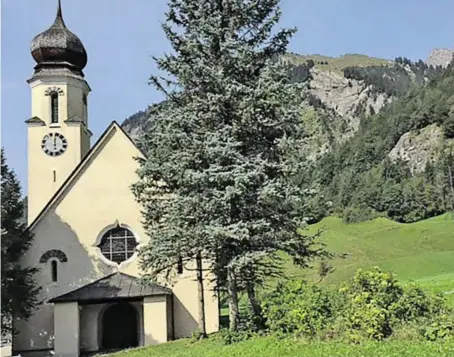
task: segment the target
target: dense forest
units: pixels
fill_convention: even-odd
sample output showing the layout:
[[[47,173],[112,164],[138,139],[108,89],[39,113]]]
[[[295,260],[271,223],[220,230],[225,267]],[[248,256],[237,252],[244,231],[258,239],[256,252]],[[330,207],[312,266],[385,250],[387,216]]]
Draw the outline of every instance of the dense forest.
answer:
[[[398,57],[391,66],[347,67],[343,69],[344,78],[362,80],[365,86],[372,85],[373,91],[377,93],[384,93],[390,96],[402,95],[406,93],[413,84],[423,85],[429,80],[433,79],[444,70],[440,67],[436,67],[430,66],[421,60],[414,62],[406,58]]]
[[[413,81],[408,90],[398,92],[399,85],[394,85],[396,98],[377,114],[362,118],[359,130],[351,139],[324,155],[310,170],[312,183],[318,186],[323,193],[324,198],[332,203],[331,210],[322,214],[333,213],[341,214],[349,222],[372,218],[378,215],[383,215],[400,222],[412,222],[443,213],[454,208],[453,174],[454,168],[454,154],[452,137],[454,139],[454,68],[453,63],[445,69],[429,69],[419,64],[417,68],[422,68],[429,75],[425,81]],[[438,155],[428,162],[422,172],[412,173],[407,163],[401,160],[391,160],[388,155],[403,134],[420,130],[432,124],[443,129],[444,140],[438,149]],[[363,73],[363,77],[375,85],[376,68],[370,68],[370,73],[364,68],[359,71],[350,73]]]

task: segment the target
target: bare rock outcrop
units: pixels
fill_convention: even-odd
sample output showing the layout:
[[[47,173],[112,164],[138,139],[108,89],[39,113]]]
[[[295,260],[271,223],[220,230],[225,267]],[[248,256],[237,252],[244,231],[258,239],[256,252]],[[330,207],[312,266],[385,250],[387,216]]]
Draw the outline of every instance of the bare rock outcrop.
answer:
[[[387,156],[392,160],[401,159],[407,162],[412,172],[417,173],[424,171],[427,163],[435,161],[442,150],[442,145],[452,145],[454,141],[450,140],[446,141],[444,137],[443,129],[436,124],[432,124],[420,130],[413,131],[403,134],[395,146]]]
[[[332,109],[339,115],[348,119],[350,128],[354,131],[358,130],[359,122],[359,117],[355,114],[359,106],[363,106],[367,114],[370,114],[370,107],[376,113],[383,107],[386,102],[387,98],[384,94],[373,94],[370,86],[365,86],[363,82],[346,78],[341,74],[334,71],[326,71],[315,69],[312,72],[313,78],[310,84],[310,89],[311,93],[318,97],[326,106]]]
[[[429,65],[431,65],[435,67],[438,66],[446,67],[454,58],[454,49],[434,49],[429,56],[426,62]]]

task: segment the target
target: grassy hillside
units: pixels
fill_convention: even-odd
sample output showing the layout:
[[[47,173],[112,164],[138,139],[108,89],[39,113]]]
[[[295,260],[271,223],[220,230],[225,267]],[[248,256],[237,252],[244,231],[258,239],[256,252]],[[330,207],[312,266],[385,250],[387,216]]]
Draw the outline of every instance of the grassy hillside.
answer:
[[[409,281],[413,280],[428,290],[445,293],[454,306],[454,218],[450,213],[437,217],[410,224],[403,224],[384,218],[353,224],[344,224],[340,218],[334,217],[329,217],[316,224],[309,227],[309,232],[316,232],[319,228],[323,230],[321,238],[331,252],[345,255],[342,257],[337,257],[328,262],[335,270],[325,278],[324,283],[337,284],[352,277],[355,271],[360,268],[369,268],[376,266],[394,272],[399,280]],[[315,280],[318,279],[316,266],[311,270],[300,270],[289,262],[286,268],[288,277],[309,277]]]
[[[206,341],[192,342],[187,340],[172,342],[157,346],[121,352],[114,355],[120,357],[146,357],[150,356],[169,357],[252,357],[279,357],[288,356],[311,357],[361,357],[365,356],[382,357],[450,357],[454,355],[454,343],[439,343],[441,344],[407,341],[394,341],[378,343],[367,343],[360,345],[352,345],[336,343],[305,343],[287,339],[283,340],[269,337],[267,338],[259,338],[231,345],[224,345],[212,339]]]
[[[392,65],[391,61],[360,54],[348,54],[338,57],[332,57],[320,55],[318,54],[308,55],[288,54],[287,57],[290,62],[294,64],[299,64],[304,63],[308,60],[313,60],[316,68],[327,71],[333,71],[341,74],[344,68],[351,67],[357,67],[378,66],[385,65],[383,66]]]
[[[326,279],[330,282],[337,282],[347,279],[360,267],[372,267],[376,265],[396,273],[400,279],[406,280],[415,279],[424,279],[443,274],[454,273],[454,220],[450,213],[437,217],[410,224],[401,224],[385,218],[380,218],[369,221],[353,224],[344,224],[340,218],[330,217],[323,220],[319,223],[309,227],[309,231],[323,230],[322,241],[326,243],[329,250],[336,253],[345,254],[346,258],[336,258],[331,263],[336,270]],[[300,274],[299,270],[291,270],[290,274]]]

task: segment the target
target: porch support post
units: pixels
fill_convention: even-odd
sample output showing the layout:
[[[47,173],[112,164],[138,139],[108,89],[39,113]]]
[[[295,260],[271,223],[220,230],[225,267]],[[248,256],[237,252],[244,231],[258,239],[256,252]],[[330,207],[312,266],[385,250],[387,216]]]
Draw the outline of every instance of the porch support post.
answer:
[[[79,337],[80,333],[79,318],[79,307],[77,302],[66,302],[64,303],[54,303],[54,335],[55,337],[54,346],[55,357],[79,357]]]
[[[168,341],[168,317],[167,296],[152,296],[150,297],[145,297],[143,302],[144,344],[146,346],[162,343]]]

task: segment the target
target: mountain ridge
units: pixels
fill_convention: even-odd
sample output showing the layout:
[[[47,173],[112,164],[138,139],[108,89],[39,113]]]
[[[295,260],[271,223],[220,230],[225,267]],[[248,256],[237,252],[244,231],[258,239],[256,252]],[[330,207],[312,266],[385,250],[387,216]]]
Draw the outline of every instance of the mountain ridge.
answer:
[[[450,203],[448,173],[445,169],[450,167],[450,153],[454,148],[454,92],[454,61],[452,66],[446,65],[447,51],[434,50],[426,61],[412,61],[404,57],[399,57],[392,61],[368,57],[364,55],[349,54],[335,58],[318,55],[299,55],[291,53],[279,59],[288,71],[291,81],[307,83],[303,92],[302,123],[307,134],[305,141],[298,150],[309,162],[310,172],[304,173],[319,190],[324,198],[334,202],[333,209],[327,210],[319,205],[315,221],[327,214],[343,214],[348,221],[374,217],[386,211],[388,216],[401,222],[409,222],[430,217],[445,212],[454,202]],[[417,206],[417,200],[406,212],[382,210],[390,205],[383,196],[379,199],[385,201],[381,207],[375,207],[372,199],[370,207],[358,194],[364,190],[365,196],[370,196],[367,180],[371,180],[372,188],[378,190],[375,195],[388,195],[378,188],[388,182],[396,200],[408,200],[405,195],[422,196],[424,186],[434,191],[431,196],[419,200],[433,206],[430,210]],[[135,141],[145,131],[152,120],[149,108],[134,114],[122,123],[124,128]],[[395,177],[389,181],[386,175],[389,170],[396,171]],[[436,66],[430,65],[430,61],[440,63]],[[438,171],[431,175],[428,169]],[[358,192],[349,192],[356,186]],[[347,191],[351,197],[345,196]]]

